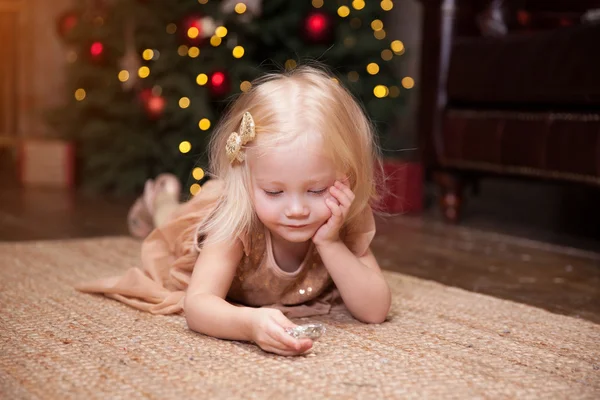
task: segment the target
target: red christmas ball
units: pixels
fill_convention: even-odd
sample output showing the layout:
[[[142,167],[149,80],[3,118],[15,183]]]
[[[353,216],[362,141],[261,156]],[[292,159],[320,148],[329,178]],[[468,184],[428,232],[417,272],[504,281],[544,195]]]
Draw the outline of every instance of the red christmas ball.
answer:
[[[57,28],[57,32],[63,39],[67,37],[79,21],[79,15],[74,11],[67,11],[61,15],[58,19]]]
[[[224,84],[225,80],[225,74],[221,72],[215,72],[211,77],[211,84],[215,87],[219,87]]]
[[[145,89],[140,92],[139,96],[141,101],[148,116],[153,119],[159,118],[163,115],[166,105],[166,101],[164,97],[153,93],[152,89]]]
[[[214,71],[210,76],[210,82],[209,86],[211,93],[215,96],[222,96],[230,92],[230,86],[228,77],[226,73],[222,71]]]
[[[101,57],[104,51],[104,45],[100,42],[93,42],[90,47],[90,52],[91,56],[95,59],[97,59]]]
[[[327,26],[327,21],[326,17],[322,14],[313,14],[307,18],[306,23],[306,27],[309,32],[314,35],[322,35],[325,30],[326,30]]]
[[[191,44],[199,44],[202,40],[202,17],[198,15],[187,16],[182,22],[181,25],[182,30],[181,34],[184,40]]]
[[[303,25],[304,36],[308,42],[318,43],[328,42],[332,39],[333,27],[333,23],[331,17],[326,13],[319,11],[313,11],[306,16]]]

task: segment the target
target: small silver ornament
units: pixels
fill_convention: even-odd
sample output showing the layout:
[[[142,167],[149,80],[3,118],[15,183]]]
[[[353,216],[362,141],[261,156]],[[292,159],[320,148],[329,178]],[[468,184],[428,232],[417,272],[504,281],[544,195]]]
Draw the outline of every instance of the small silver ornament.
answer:
[[[324,325],[317,323],[314,324],[310,324],[300,325],[294,328],[287,328],[286,332],[292,336],[297,339],[308,338],[312,340],[317,340],[327,331]]]

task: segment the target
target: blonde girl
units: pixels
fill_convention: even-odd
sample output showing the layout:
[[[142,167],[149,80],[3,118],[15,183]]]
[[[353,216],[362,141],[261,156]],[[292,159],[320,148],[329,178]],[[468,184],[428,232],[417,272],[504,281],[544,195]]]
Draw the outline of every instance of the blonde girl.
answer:
[[[285,73],[267,75],[252,84],[252,89],[236,98],[215,130],[210,146],[210,170],[213,177],[194,198],[184,204],[178,204],[179,186],[174,176],[164,175],[147,185],[143,199],[132,209],[130,225],[139,236],[147,235],[139,221],[145,215],[151,230],[142,244],[142,268],[132,268],[124,275],[79,285],[78,290],[104,294],[140,309],[159,314],[184,313],[189,329],[218,338],[253,342],[266,351],[283,355],[299,355],[312,347],[311,339],[295,339],[285,329],[296,326],[289,318],[323,315],[335,308],[345,308],[357,319],[365,323],[380,323],[384,321],[391,305],[390,290],[370,249],[375,227],[371,206],[377,194],[374,173],[379,160],[373,129],[361,108],[347,90],[321,68],[304,66]]]

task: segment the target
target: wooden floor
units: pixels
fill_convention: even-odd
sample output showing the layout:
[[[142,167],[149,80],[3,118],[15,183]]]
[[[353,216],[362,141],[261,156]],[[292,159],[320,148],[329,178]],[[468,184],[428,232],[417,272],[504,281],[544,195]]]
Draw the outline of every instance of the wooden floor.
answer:
[[[595,242],[586,243],[578,249],[499,233],[470,226],[449,226],[440,221],[432,211],[420,216],[395,217],[378,221],[378,234],[373,246],[374,251],[384,268],[507,299],[529,304],[558,313],[579,317],[600,323],[600,253],[589,249]],[[0,241],[44,240],[119,235],[127,235],[126,215],[133,198],[114,199],[93,197],[62,190],[40,189],[22,189],[8,177],[2,180],[0,191]],[[483,226],[495,226],[489,220]]]

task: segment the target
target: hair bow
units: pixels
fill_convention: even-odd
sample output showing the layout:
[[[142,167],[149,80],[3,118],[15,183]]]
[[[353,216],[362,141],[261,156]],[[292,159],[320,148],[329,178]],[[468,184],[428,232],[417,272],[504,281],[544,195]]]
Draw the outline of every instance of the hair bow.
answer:
[[[239,131],[239,133],[235,132],[231,133],[226,144],[226,152],[230,162],[231,163],[237,160],[242,163],[245,159],[245,155],[242,149],[243,146],[255,138],[255,124],[250,112],[245,112],[243,116]]]

